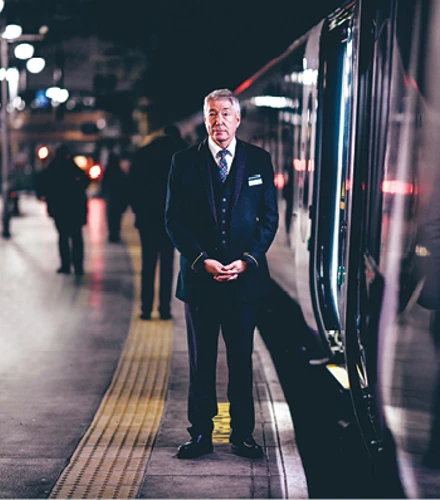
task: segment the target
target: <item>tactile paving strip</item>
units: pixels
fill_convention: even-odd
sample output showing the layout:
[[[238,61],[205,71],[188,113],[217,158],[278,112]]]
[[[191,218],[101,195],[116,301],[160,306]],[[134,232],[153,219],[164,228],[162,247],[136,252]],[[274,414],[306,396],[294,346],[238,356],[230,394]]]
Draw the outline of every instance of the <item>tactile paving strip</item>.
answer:
[[[212,435],[212,439],[213,443],[229,443],[230,432],[231,432],[230,426],[229,403],[225,402],[218,402],[218,411],[217,415],[213,418],[214,426]]]
[[[162,416],[168,380],[172,350],[172,321],[143,321],[138,319],[139,303],[135,301],[130,331],[117,368],[110,386],[105,395],[92,423],[51,492],[50,498],[136,498]],[[133,246],[132,234],[128,234],[128,241],[136,276],[137,297],[139,297],[139,286],[140,256],[139,249]]]

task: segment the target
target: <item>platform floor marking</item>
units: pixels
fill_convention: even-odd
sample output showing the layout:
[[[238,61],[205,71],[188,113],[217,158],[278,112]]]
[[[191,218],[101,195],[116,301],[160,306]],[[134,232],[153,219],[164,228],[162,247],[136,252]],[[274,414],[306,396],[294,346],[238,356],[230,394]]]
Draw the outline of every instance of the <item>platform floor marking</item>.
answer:
[[[214,424],[214,429],[212,435],[212,440],[214,444],[229,443],[230,431],[229,403],[225,402],[218,402],[218,412],[216,416],[213,420]]]
[[[172,321],[143,321],[139,319],[140,261],[139,242],[135,239],[136,231],[127,229],[124,233],[124,238],[128,243],[135,273],[135,285],[136,289],[130,330],[113,379],[90,426],[54,487],[49,498],[136,498],[158,429],[162,417],[168,383],[172,350]]]

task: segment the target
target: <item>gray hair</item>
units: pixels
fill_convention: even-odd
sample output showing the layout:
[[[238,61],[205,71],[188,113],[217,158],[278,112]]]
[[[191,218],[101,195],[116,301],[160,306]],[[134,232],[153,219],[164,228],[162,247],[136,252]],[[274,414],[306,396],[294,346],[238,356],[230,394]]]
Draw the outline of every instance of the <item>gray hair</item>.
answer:
[[[223,99],[227,99],[232,104],[233,108],[238,115],[240,115],[240,103],[237,97],[233,93],[233,92],[228,89],[218,89],[213,91],[205,97],[204,102],[204,112],[205,116],[209,107],[209,102],[218,100]]]

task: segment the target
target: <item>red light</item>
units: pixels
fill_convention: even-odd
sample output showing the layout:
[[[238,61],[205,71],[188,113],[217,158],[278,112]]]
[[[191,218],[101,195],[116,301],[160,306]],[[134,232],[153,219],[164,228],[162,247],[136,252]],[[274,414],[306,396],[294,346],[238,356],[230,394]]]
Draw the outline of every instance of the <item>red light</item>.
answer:
[[[37,154],[38,158],[41,160],[42,160],[46,159],[49,155],[49,150],[46,146],[42,146],[38,149]]]
[[[90,167],[89,174],[88,174],[91,180],[95,180],[99,179],[102,173],[102,169],[100,165],[96,164],[95,164]]]
[[[235,93],[239,94],[245,90],[250,87],[250,86],[253,82],[253,80],[254,79],[250,78],[246,80],[236,89]]]
[[[279,189],[283,189],[285,185],[285,181],[284,176],[282,173],[276,173],[274,179],[275,186]]]
[[[394,180],[385,180],[382,184],[382,192],[386,194],[400,194],[409,195],[414,193],[414,187],[412,183],[402,181]]]

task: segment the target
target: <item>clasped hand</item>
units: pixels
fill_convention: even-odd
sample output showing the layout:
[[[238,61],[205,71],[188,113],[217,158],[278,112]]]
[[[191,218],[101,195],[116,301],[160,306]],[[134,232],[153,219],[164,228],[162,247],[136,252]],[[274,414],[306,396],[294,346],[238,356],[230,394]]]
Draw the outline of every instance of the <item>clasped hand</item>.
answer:
[[[237,279],[239,274],[243,273],[246,270],[247,264],[244,260],[238,260],[234,261],[227,265],[224,265],[220,262],[214,259],[206,259],[204,262],[205,270],[209,273],[213,275],[213,277],[216,281],[223,282],[231,281]]]

